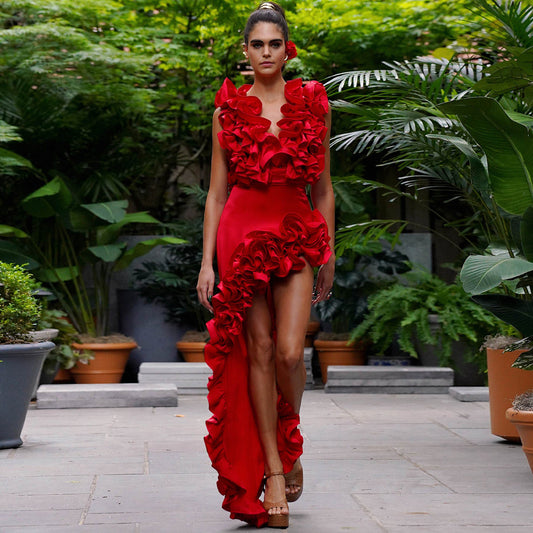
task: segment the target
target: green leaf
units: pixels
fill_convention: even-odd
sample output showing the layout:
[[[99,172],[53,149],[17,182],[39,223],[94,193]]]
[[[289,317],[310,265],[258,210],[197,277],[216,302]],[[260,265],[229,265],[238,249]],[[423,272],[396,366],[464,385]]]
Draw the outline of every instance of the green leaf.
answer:
[[[37,272],[36,277],[41,281],[51,283],[55,283],[61,281],[69,281],[76,278],[80,275],[78,268],[74,266],[70,267],[60,267],[49,269],[41,269]]]
[[[530,371],[533,370],[533,349],[532,349],[520,354],[511,366],[517,368]],[[531,343],[531,339],[530,340]]]
[[[40,218],[45,218],[53,216],[57,214],[63,214],[71,204],[72,200],[72,196],[68,188],[60,178],[56,177],[51,181],[29,195],[22,201],[22,205],[26,212],[31,215]]]
[[[460,277],[464,290],[469,293],[475,295],[480,294],[498,286],[502,281],[518,277],[533,270],[533,263],[520,258],[513,258],[501,255],[495,256],[472,255],[467,258],[461,270]]]
[[[528,261],[533,261],[533,207],[529,207],[524,213],[520,221],[520,238],[522,245],[522,251],[524,255]]]
[[[128,204],[128,200],[104,202],[89,204],[81,204],[81,207],[87,210],[97,217],[110,223],[115,223],[119,222],[124,218]]]
[[[88,247],[86,251],[99,260],[110,263],[116,261],[122,254],[127,245],[126,241],[121,243]]]
[[[33,270],[40,266],[37,260],[27,254],[17,243],[3,240],[0,240],[0,260],[7,263],[12,263],[24,266],[29,270]]]
[[[97,239],[98,244],[101,245],[109,244],[115,242],[120,234],[123,227],[128,224],[135,223],[155,224],[159,224],[160,222],[146,212],[138,212],[134,213],[128,213],[118,222],[102,229],[98,232]]]
[[[472,299],[487,310],[491,312],[497,317],[516,328],[524,336],[529,336],[533,335],[533,302],[520,299],[505,295],[491,295],[481,295],[473,296]]]
[[[1,148],[0,149],[0,168],[13,167],[18,167],[33,168],[31,162],[19,155],[14,152]]]
[[[10,237],[23,238],[29,238],[29,235],[23,231],[19,229],[6,225],[1,225],[0,223],[0,236]]]
[[[523,125],[511,120],[497,101],[487,97],[476,97],[458,100],[442,104],[438,107],[448,114],[456,114],[463,125],[481,147],[486,155],[491,187],[496,201],[504,210],[512,214],[521,215],[533,202],[533,132]]]
[[[490,191],[488,171],[486,164],[486,158],[480,158],[473,148],[472,145],[463,138],[445,135],[429,134],[426,137],[442,140],[450,143],[458,149],[467,157],[470,164],[472,182],[475,188],[482,193],[486,193]]]
[[[186,240],[174,237],[158,237],[158,238],[142,241],[136,244],[133,248],[129,249],[115,265],[113,270],[119,270],[125,268],[135,259],[144,255],[150,251],[155,247],[161,245],[169,245],[184,244],[188,242]]]

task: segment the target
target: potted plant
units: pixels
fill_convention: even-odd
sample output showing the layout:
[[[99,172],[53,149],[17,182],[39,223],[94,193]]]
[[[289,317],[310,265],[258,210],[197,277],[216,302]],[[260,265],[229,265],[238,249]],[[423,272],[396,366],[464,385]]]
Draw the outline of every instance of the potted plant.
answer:
[[[160,303],[165,308],[166,319],[170,322],[191,327],[175,345],[186,362],[200,362],[205,361],[203,351],[209,336],[205,324],[210,318],[210,314],[198,301],[196,290],[196,283],[202,257],[202,223],[198,220],[180,222],[174,226],[174,230],[177,235],[187,235],[187,243],[178,244],[166,247],[166,251],[164,259],[160,261],[144,261],[142,268],[136,269],[133,274],[135,288],[147,302]]]
[[[530,186],[533,173],[533,140],[530,127],[531,117],[506,112],[499,102],[490,97],[475,97],[443,105],[446,112],[455,114],[483,152],[478,161],[470,156],[472,169],[486,185],[485,194],[491,193],[493,225],[504,229],[500,233],[502,239],[491,244],[484,253],[468,256],[461,270],[461,280],[466,291],[473,295],[474,301],[493,313],[501,319],[515,328],[524,339],[511,345],[487,348],[490,409],[492,433],[509,440],[519,439],[517,429],[506,419],[505,414],[515,396],[526,389],[533,387],[533,374],[519,370],[528,364],[529,352],[526,348],[533,335],[533,250],[531,246],[531,236],[533,232],[533,192]]]
[[[391,284],[394,275],[410,269],[406,256],[397,251],[383,249],[381,244],[375,243],[370,245],[359,246],[343,250],[343,254],[336,259],[336,273],[331,297],[317,304],[316,312],[323,324],[328,326],[331,331],[320,332],[314,342],[314,347],[318,354],[323,382],[327,383],[327,366],[332,365],[364,364],[368,341],[365,336],[351,336],[350,332],[360,323],[367,309],[367,302],[370,295],[384,285]]]
[[[55,348],[49,353],[44,362],[39,384],[47,384],[52,383],[60,370],[67,371],[71,369],[79,362],[86,364],[94,357],[90,351],[73,349],[72,344],[76,342],[78,333],[69,321],[67,316],[62,310],[45,308],[42,312],[39,322],[39,328],[51,328],[57,331],[57,335],[54,339]]]
[[[346,90],[350,103],[338,102],[338,107],[360,116],[358,127],[332,140],[339,147],[352,147],[356,153],[381,152],[404,173],[399,179],[408,189],[395,190],[374,182],[372,190],[381,190],[416,201],[418,186],[437,192],[442,201],[431,211],[448,226],[458,229],[458,242],[473,255],[466,260],[461,271],[461,280],[466,291],[474,295],[475,301],[518,330],[522,336],[529,336],[533,315],[531,307],[533,260],[531,238],[533,226],[531,176],[533,175],[532,108],[531,84],[533,51],[526,42],[531,36],[529,7],[519,2],[490,2],[478,0],[477,4],[487,11],[496,23],[495,47],[468,54],[474,61],[462,59],[449,50],[437,57],[387,65],[387,70],[375,72],[352,72],[339,75],[332,80],[332,85],[376,88],[374,99],[366,91]],[[487,351],[492,433],[505,437],[518,438],[516,430],[505,418],[505,412],[517,392],[502,385],[506,373],[518,373],[526,353],[509,353],[506,360],[502,349]],[[352,242],[396,228],[396,236],[405,228],[406,221],[376,220],[369,224],[352,227],[349,236]],[[485,66],[484,57],[495,57],[493,65]],[[506,381],[511,384],[518,382],[516,374]],[[454,210],[439,209],[453,204]]]
[[[529,390],[515,397],[511,406],[506,412],[506,416],[509,421],[515,425],[520,436],[522,447],[528,461],[530,468],[533,474],[533,390]]]
[[[33,277],[20,266],[0,262],[0,448],[14,448],[23,444],[20,436],[33,391],[40,374],[44,359],[55,346],[51,341],[33,342],[30,332],[34,330],[40,315],[40,305],[35,296],[37,285]]]
[[[487,335],[505,327],[494,315],[481,308],[470,299],[459,283],[447,284],[436,276],[422,270],[416,270],[402,275],[402,282],[382,288],[369,297],[368,310],[363,320],[352,332],[353,337],[367,336],[373,342],[373,350],[378,354],[383,354],[396,338],[400,348],[414,358],[419,358],[420,345],[436,346],[440,366],[454,366],[452,359],[452,342],[463,341],[466,351],[465,358],[472,357],[478,350],[482,339]]]
[[[0,235],[14,239],[16,242],[4,242],[0,249],[0,257],[10,257],[19,262],[28,263],[38,279],[49,286],[77,332],[79,342],[73,344],[74,349],[92,351],[95,357],[87,364],[77,363],[71,370],[77,382],[120,382],[129,353],[137,344],[132,340],[120,335],[109,335],[108,322],[110,285],[113,272],[127,267],[134,259],[143,255],[157,245],[184,242],[174,237],[163,236],[140,242],[130,249],[120,237],[125,227],[131,225],[160,224],[146,212],[127,212],[128,200],[120,200],[85,204],[80,198],[80,193],[63,178],[56,177],[26,197],[22,202],[22,207],[31,220],[31,232],[0,224]]]

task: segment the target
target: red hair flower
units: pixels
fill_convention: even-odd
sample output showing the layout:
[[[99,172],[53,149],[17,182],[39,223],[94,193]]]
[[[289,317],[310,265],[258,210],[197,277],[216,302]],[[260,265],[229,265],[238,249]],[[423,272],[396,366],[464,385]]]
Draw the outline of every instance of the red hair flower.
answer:
[[[297,50],[295,44],[291,41],[286,41],[286,46],[287,60],[291,60],[297,56]]]

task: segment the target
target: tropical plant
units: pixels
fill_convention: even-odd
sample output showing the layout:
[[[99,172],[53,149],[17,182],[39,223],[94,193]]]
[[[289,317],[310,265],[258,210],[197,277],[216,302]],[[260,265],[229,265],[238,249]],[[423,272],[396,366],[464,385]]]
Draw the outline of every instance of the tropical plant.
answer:
[[[377,183],[370,183],[369,187],[417,200],[417,191],[424,187],[452,204],[460,210],[449,213],[444,222],[457,228],[459,239],[477,254],[466,260],[461,276],[466,290],[476,295],[500,286],[508,295],[481,295],[474,298],[527,336],[533,335],[530,304],[533,266],[530,241],[532,212],[532,158],[531,127],[533,123],[531,81],[533,74],[530,64],[533,53],[526,47],[533,45],[533,9],[520,1],[490,2],[479,0],[477,6],[496,28],[488,39],[493,48],[487,51],[479,50],[474,64],[444,59],[412,62],[404,71],[398,68],[376,73],[346,73],[333,80],[332,84],[361,84],[370,89],[339,106],[365,119],[369,127],[335,138],[333,142],[345,147],[354,145],[356,152],[388,151],[393,163],[406,173],[400,176],[400,181],[407,189],[385,187]],[[405,221],[375,220],[345,228],[341,233],[341,246],[386,235],[392,229],[396,240],[405,226]],[[514,364],[522,366],[532,356],[528,352]],[[484,68],[480,57],[488,57],[496,63]],[[362,102],[376,104],[368,110],[360,108]],[[435,65],[439,62],[444,66],[440,70]],[[440,209],[434,209],[438,216],[442,216]]]
[[[351,339],[367,337],[373,342],[373,348],[377,354],[383,354],[396,338],[401,349],[413,357],[418,357],[415,341],[438,347],[438,355],[441,366],[451,365],[452,341],[464,341],[468,351],[465,355],[466,360],[473,359],[484,337],[490,333],[502,330],[503,324],[492,315],[473,302],[458,283],[448,284],[437,277],[423,270],[415,270],[402,275],[403,283],[396,283],[380,289],[368,298],[368,311],[360,324],[352,331]],[[430,315],[436,315],[438,321],[435,328],[431,327]]]
[[[58,334],[53,340],[55,347],[47,356],[44,363],[43,370],[50,373],[58,368],[69,369],[75,366],[78,361],[86,363],[95,357],[90,351],[84,350],[77,350],[72,347],[72,343],[76,341],[78,336],[78,332],[69,320],[66,314],[62,310],[45,308],[42,312],[38,325],[40,329],[54,329],[58,330]]]
[[[179,223],[175,228],[176,235],[187,235],[187,243],[170,246],[166,246],[164,259],[159,261],[144,261],[142,267],[135,270],[133,274],[134,287],[147,302],[153,302],[161,304],[165,308],[166,319],[170,322],[194,327],[198,331],[205,331],[205,324],[211,318],[209,312],[199,303],[196,291],[196,284],[202,257],[202,226],[199,220]]]
[[[134,287],[147,302],[155,302],[160,304],[165,308],[166,319],[170,322],[194,327],[198,332],[206,332],[205,324],[211,317],[208,311],[199,303],[196,291],[197,276],[200,270],[203,252],[202,248],[203,234],[201,217],[188,220],[180,221],[171,226],[173,233],[177,236],[187,237],[187,242],[166,247],[164,260],[158,261],[147,261],[133,273]],[[195,204],[199,211],[203,211],[207,194],[206,190],[196,185],[182,187],[182,191],[188,196],[193,198]]]
[[[41,307],[35,296],[38,284],[32,275],[19,265],[10,264],[0,261],[0,344],[31,342],[28,333],[35,328],[39,319]]]
[[[376,291],[393,283],[398,274],[407,272],[411,267],[406,256],[396,250],[390,250],[378,243],[343,251],[343,255],[336,258],[336,272],[331,297],[317,304],[315,308],[319,319],[324,323],[329,324],[333,333],[347,338],[349,334],[362,320],[368,309],[368,301]]]
[[[12,239],[0,241],[0,257],[24,264],[36,272],[36,278],[48,284],[77,331],[95,337],[106,335],[108,331],[109,290],[113,271],[127,267],[133,259],[143,255],[157,245],[180,243],[184,240],[164,236],[140,242],[129,250],[126,242],[120,239],[123,229],[130,224],[158,224],[157,220],[145,212],[127,213],[128,200],[92,203],[80,202],[75,190],[71,189],[63,179],[57,177],[23,199],[22,208],[31,218],[31,228],[20,229],[0,224],[0,235]]]

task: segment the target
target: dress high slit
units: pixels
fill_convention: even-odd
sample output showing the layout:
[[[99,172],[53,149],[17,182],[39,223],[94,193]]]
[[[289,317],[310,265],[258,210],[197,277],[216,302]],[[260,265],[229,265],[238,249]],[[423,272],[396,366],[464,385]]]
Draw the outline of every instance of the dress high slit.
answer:
[[[218,138],[227,158],[229,195],[219,223],[217,235],[217,262],[221,281],[213,298],[214,318],[207,323],[210,339],[205,348],[205,358],[213,373],[208,385],[208,401],[212,416],[207,422],[206,447],[214,468],[218,471],[218,489],[224,497],[223,508],[231,513],[231,518],[240,519],[261,528],[269,519],[259,499],[264,473],[264,457],[249,393],[249,370],[244,327],[246,312],[252,303],[254,293],[267,290],[272,277],[284,277],[303,268],[307,262],[313,267],[326,263],[331,254],[327,226],[321,214],[310,206],[304,187],[316,182],[324,167],[325,116],[328,110],[327,96],[323,86],[317,82],[302,83],[300,79],[287,82],[285,86],[286,103],[281,110],[284,118],[277,123],[281,130],[277,137],[268,131],[272,123],[261,115],[261,100],[247,94],[251,86],[246,84],[238,89],[227,78],[218,93],[215,102],[220,109],[219,119],[222,129]],[[289,472],[302,452],[303,439],[298,428],[299,417],[279,393],[277,439],[284,472]]]

